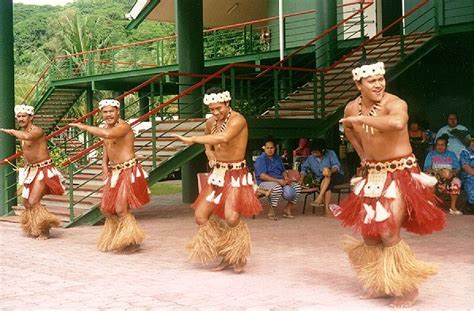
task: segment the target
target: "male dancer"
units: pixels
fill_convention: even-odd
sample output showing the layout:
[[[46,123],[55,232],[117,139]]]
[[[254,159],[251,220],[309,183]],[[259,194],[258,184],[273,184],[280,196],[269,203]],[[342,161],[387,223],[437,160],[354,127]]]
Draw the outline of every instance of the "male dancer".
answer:
[[[374,298],[382,296],[394,297],[391,307],[409,307],[414,303],[418,295],[419,284],[429,276],[435,274],[437,269],[435,265],[418,261],[408,246],[400,237],[400,228],[404,227],[409,231],[420,234],[426,234],[444,228],[445,216],[442,210],[437,207],[439,201],[433,193],[433,187],[436,182],[435,178],[420,172],[410,146],[407,125],[407,104],[395,95],[385,92],[384,66],[382,62],[364,61],[351,72],[361,96],[348,103],[342,121],[348,138],[362,160],[364,175],[352,180],[353,192],[334,212],[344,226],[351,226],[362,235],[364,241],[349,240],[345,242],[345,249],[353,266],[364,286],[366,293],[362,298]]]
[[[209,89],[204,97],[204,104],[209,107],[212,117],[206,122],[205,135],[201,136],[185,137],[178,135],[175,136],[187,144],[199,143],[205,145],[206,153],[212,172],[209,177],[207,185],[201,192],[193,205],[195,209],[195,220],[199,227],[198,233],[187,245],[190,258],[205,264],[220,256],[222,260],[219,266],[214,270],[222,270],[231,265],[236,273],[242,272],[250,252],[251,246],[250,235],[247,225],[240,219],[240,215],[249,216],[258,214],[262,209],[261,205],[255,194],[252,175],[247,169],[245,159],[245,154],[248,136],[248,130],[245,118],[237,112],[233,111],[229,105],[231,100],[230,93],[219,88],[215,87]],[[218,220],[211,218],[212,213],[226,220],[227,226],[222,226]]]
[[[140,208],[150,201],[145,172],[135,158],[134,145],[134,134],[129,124],[119,118],[120,103],[116,100],[110,99],[105,99],[98,102],[106,128],[85,125],[81,123],[73,123],[69,125],[88,132],[104,140],[103,156],[102,165],[105,183],[101,204],[101,210],[105,217],[105,224],[97,245],[98,249],[105,252],[110,251],[117,251],[123,253],[131,253],[138,250],[145,237],[144,233],[133,215],[129,212],[129,208]]]
[[[49,238],[49,233],[50,227],[59,227],[59,220],[44,207],[40,203],[43,196],[49,194],[62,195],[64,192],[64,188],[61,182],[63,178],[61,174],[54,166],[48,152],[46,136],[40,127],[33,125],[34,113],[34,107],[26,105],[17,105],[14,110],[17,122],[22,130],[6,129],[0,129],[0,130],[21,140],[21,146],[26,162],[24,168],[20,170],[19,179],[19,184],[23,186],[22,196],[25,209],[21,215],[21,223],[23,231],[29,236],[44,240]]]

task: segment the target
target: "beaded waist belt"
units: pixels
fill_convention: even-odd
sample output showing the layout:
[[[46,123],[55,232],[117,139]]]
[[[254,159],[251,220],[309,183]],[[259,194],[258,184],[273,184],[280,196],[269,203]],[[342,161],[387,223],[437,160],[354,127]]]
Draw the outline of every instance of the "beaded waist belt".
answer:
[[[109,168],[112,170],[121,170],[129,168],[133,166],[137,163],[136,158],[132,158],[132,159],[122,163],[111,165],[109,165]]]
[[[416,158],[412,155],[396,160],[389,161],[379,162],[372,162],[366,163],[365,168],[369,173],[386,172],[393,172],[397,170],[401,170],[417,166],[417,162]]]
[[[26,167],[33,168],[40,168],[51,165],[53,163],[52,160],[53,159],[49,159],[38,163],[32,164],[27,164]]]
[[[244,159],[243,161],[231,163],[221,162],[216,162],[213,167],[213,168],[229,170],[234,169],[241,169],[246,167],[246,162]]]

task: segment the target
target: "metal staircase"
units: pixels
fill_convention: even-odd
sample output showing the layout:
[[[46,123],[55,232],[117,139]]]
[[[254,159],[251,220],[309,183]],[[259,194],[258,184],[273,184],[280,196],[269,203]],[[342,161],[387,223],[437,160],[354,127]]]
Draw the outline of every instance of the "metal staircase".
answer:
[[[69,89],[50,87],[41,100],[37,104],[35,107],[35,124],[43,129],[45,133],[50,133],[55,127],[61,119],[84,93],[84,89]]]
[[[363,52],[369,58],[373,58],[385,63],[387,75],[390,75],[390,69],[397,65],[401,60],[402,54],[406,57],[423,45],[433,37],[433,33],[416,33],[405,37],[404,42],[405,46],[402,53],[400,41],[400,36],[384,37],[374,40],[338,64],[335,68],[331,68],[324,73],[324,88],[318,80],[316,92],[313,81],[306,83],[278,103],[278,114],[280,118],[302,119],[323,118],[332,114],[358,95],[358,92],[352,79],[351,71],[362,57]],[[273,108],[268,110],[259,117],[263,118],[275,118],[275,109]],[[315,106],[315,102],[319,103],[320,107]],[[320,108],[324,105],[324,109]]]

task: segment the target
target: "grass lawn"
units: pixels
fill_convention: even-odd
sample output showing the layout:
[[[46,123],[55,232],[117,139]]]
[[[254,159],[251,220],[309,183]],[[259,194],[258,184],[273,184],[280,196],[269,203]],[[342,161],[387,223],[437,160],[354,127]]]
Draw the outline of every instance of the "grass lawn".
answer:
[[[156,183],[152,186],[150,188],[152,195],[163,195],[179,193],[182,191],[181,181],[176,182],[176,181],[169,182],[165,181],[166,182],[160,182]]]

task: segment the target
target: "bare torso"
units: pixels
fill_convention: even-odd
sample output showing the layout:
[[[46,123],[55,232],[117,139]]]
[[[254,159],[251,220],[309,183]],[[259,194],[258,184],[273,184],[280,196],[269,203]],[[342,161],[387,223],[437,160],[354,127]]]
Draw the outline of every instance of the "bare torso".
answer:
[[[231,129],[234,127],[241,126],[242,122],[245,124],[238,134],[229,140],[227,143],[223,143],[213,146],[213,150],[216,157],[217,161],[226,162],[235,162],[242,161],[245,157],[246,148],[248,139],[248,129],[246,121],[244,117],[238,112],[232,111],[232,113],[229,120],[225,132]],[[215,117],[211,117],[206,123],[206,134],[211,133],[212,127],[215,122]],[[219,128],[223,121],[217,123],[217,128]]]
[[[47,140],[41,128],[33,125],[32,131],[41,131],[41,137],[37,139],[33,140],[21,140],[21,146],[24,156],[26,160],[29,164],[33,164],[41,162],[49,159],[50,157],[48,151],[47,144]]]
[[[383,161],[408,155],[412,153],[412,149],[409,140],[408,129],[406,125],[400,130],[382,131],[375,128],[373,134],[365,129],[364,129],[362,125],[354,124],[353,126],[353,130],[355,137],[360,143],[365,154],[365,160],[372,160]],[[390,106],[392,103],[402,101],[401,99],[394,95],[386,92],[380,104],[382,108],[376,112],[378,116],[385,116],[389,114],[390,110]],[[346,109],[346,117],[351,116],[357,116],[359,112],[359,105],[360,97],[359,97],[349,103]],[[367,115],[368,111],[362,110],[363,115]]]
[[[125,135],[117,138],[111,139],[104,139],[104,147],[107,153],[108,161],[112,164],[117,164],[125,162],[135,157],[134,146],[134,134],[129,124],[121,120],[118,126],[123,126],[128,128],[128,129]]]

